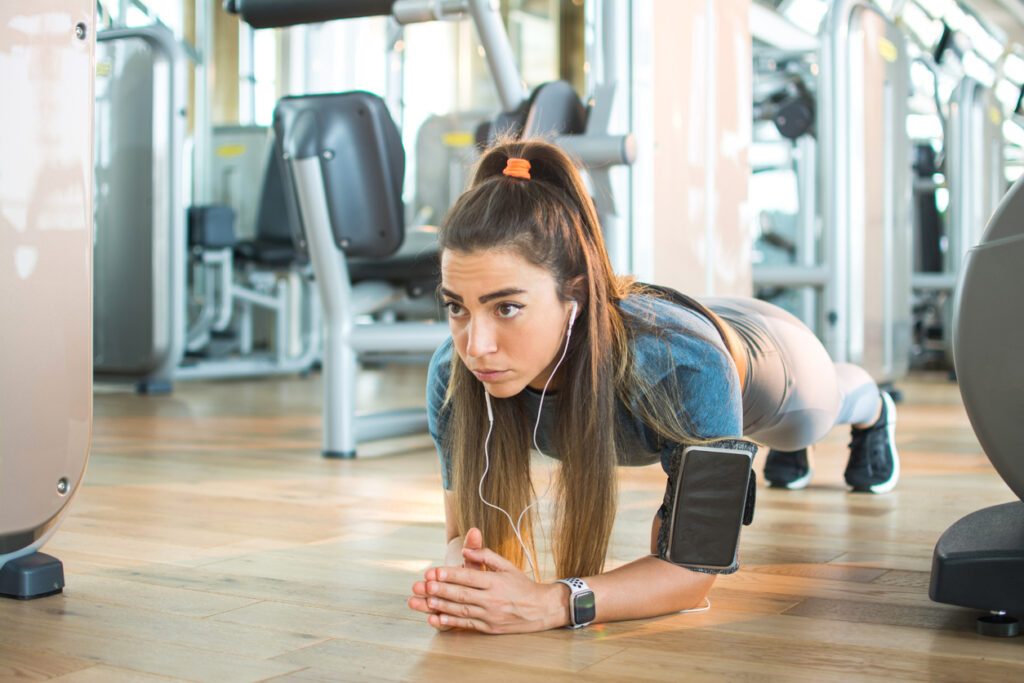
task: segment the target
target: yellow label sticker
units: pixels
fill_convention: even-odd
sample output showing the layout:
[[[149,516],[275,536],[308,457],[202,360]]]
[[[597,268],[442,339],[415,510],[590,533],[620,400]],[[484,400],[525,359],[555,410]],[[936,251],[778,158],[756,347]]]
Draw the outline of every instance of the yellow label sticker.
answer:
[[[456,147],[458,148],[472,146],[475,142],[475,138],[472,133],[463,131],[453,132],[445,133],[442,138],[443,144],[449,147]]]
[[[897,60],[899,53],[895,45],[890,41],[884,37],[879,37],[878,48],[879,53],[886,62],[893,63]]]
[[[112,62],[103,61],[101,62],[97,62],[96,67],[96,75],[99,77],[108,77],[112,72]]]
[[[216,154],[218,157],[227,158],[240,156],[246,152],[246,146],[242,144],[234,144],[232,145],[225,145],[219,146],[216,150]]]
[[[998,126],[1002,125],[1002,121],[1003,119],[1001,111],[996,107],[992,106],[989,110],[990,119],[994,125]]]

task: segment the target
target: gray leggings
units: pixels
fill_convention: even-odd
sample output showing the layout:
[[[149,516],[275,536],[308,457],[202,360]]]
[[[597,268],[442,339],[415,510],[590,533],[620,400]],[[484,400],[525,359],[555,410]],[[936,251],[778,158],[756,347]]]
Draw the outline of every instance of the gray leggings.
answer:
[[[820,440],[836,425],[870,423],[878,413],[881,399],[877,385],[866,371],[856,365],[833,362],[817,337],[797,318],[779,307],[756,299],[721,297],[700,300],[729,323],[742,338],[747,352],[748,366],[742,399],[744,435],[777,450],[792,451],[806,447]]]

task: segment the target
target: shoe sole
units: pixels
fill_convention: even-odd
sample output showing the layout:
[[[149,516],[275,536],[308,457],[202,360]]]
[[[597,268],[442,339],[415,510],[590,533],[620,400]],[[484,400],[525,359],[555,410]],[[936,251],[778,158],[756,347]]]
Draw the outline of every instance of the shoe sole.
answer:
[[[812,479],[813,474],[813,470],[809,470],[806,474],[790,482],[780,482],[768,481],[769,487],[774,488],[792,490],[800,490],[806,488]]]
[[[900,462],[895,442],[896,411],[894,403],[890,395],[886,392],[882,392],[882,398],[885,405],[887,420],[887,433],[893,460],[893,472],[889,479],[884,482],[866,487],[851,487],[851,491],[858,492],[867,492],[878,494],[891,492],[898,482],[900,474]]]

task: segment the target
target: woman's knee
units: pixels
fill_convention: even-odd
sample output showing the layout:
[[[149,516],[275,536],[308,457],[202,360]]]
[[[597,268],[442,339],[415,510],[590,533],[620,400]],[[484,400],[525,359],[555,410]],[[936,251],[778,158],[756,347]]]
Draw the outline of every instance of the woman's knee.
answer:
[[[755,434],[748,434],[750,438],[767,445],[771,448],[784,451],[796,451],[807,447],[821,440],[827,435],[834,425],[835,416],[832,412],[815,409],[804,409],[786,413],[778,424],[771,428]]]

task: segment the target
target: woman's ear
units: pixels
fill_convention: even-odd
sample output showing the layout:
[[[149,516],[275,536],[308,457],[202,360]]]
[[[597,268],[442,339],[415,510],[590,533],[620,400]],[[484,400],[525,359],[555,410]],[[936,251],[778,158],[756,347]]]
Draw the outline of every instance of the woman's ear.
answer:
[[[585,308],[587,299],[587,292],[585,276],[581,275],[568,281],[565,289],[565,293],[570,302],[575,301],[577,304],[577,318]]]

